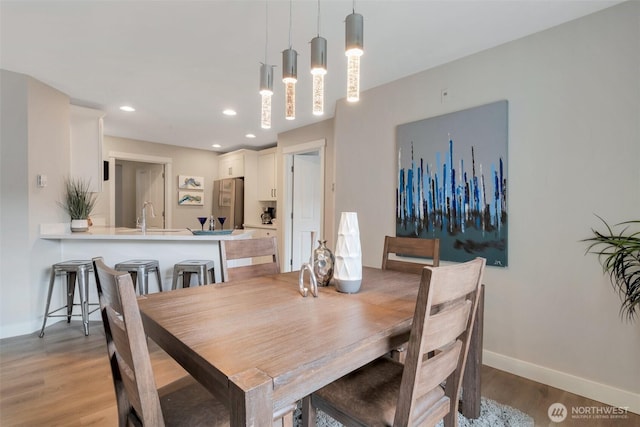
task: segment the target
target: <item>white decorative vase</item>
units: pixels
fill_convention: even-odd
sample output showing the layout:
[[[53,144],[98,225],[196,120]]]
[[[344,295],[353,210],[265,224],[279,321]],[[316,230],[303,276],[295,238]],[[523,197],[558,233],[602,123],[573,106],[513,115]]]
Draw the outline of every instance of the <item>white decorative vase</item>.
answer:
[[[84,232],[88,231],[89,226],[88,225],[88,220],[86,219],[73,219],[72,218],[70,227],[72,232]]]
[[[336,288],[339,292],[350,293],[355,293],[359,291],[362,279],[362,257],[357,212],[342,212],[339,226],[335,252],[334,280]]]

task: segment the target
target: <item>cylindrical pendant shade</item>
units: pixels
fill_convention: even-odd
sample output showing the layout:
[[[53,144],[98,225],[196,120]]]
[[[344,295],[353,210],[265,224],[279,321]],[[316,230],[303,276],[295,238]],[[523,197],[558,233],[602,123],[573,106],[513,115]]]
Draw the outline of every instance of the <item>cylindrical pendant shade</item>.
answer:
[[[324,112],[324,76],[327,72],[327,40],[317,35],[311,42],[311,74],[313,75],[312,86],[312,111],[314,115],[322,115]]]
[[[295,119],[295,84],[297,81],[297,53],[294,49],[290,48],[282,51],[283,75],[283,81],[285,84],[285,117],[287,120],[291,120]]]
[[[363,16],[354,12],[346,17],[345,45],[345,49],[347,53],[350,51],[355,49],[360,50],[360,54],[362,54],[363,48]]]
[[[311,39],[311,69],[313,74],[313,70],[322,69],[326,72],[327,66],[327,40],[324,38],[319,36]]]
[[[271,99],[273,92],[273,70],[274,66],[262,63],[260,70],[260,85],[261,105],[261,128],[266,129],[271,129]]]
[[[273,92],[273,68],[274,66],[266,64],[261,64],[260,71],[260,93],[265,90]]]
[[[363,53],[363,16],[354,12],[346,17],[345,45],[345,54],[348,58],[347,81],[347,101],[351,102],[355,102],[359,100],[360,82],[360,57]]]
[[[297,53],[294,49],[290,48],[282,51],[282,70],[283,82],[287,79],[292,79],[297,82]]]

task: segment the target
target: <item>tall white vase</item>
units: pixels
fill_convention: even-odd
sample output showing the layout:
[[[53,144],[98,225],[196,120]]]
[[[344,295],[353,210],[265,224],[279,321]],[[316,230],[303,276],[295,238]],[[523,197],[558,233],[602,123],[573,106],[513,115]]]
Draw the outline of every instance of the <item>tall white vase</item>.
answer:
[[[362,279],[362,256],[358,220],[356,212],[342,212],[339,226],[335,252],[334,282],[338,291],[346,293],[355,293],[359,291]]]

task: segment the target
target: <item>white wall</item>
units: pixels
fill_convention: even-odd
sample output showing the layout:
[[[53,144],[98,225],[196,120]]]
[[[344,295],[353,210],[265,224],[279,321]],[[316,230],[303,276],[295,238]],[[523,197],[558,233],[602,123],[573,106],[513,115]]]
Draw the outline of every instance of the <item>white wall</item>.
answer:
[[[40,327],[43,317],[48,280],[48,272],[51,264],[59,261],[60,253],[59,244],[38,239],[40,223],[45,223],[69,221],[58,204],[69,169],[69,97],[27,76],[2,70],[0,75],[1,105],[1,144],[0,249],[0,338],[32,332]],[[36,187],[36,177],[39,173],[48,176],[48,185],[44,188]],[[58,304],[62,299],[62,288],[60,293],[54,294],[53,304]]]
[[[628,2],[601,12],[362,93],[359,104],[338,103],[335,118],[336,169],[336,222],[341,211],[358,211],[365,265],[380,266],[384,234],[395,235],[396,125],[505,99],[509,100],[508,195],[509,223],[509,268],[488,268],[486,274],[485,363],[602,401],[640,410],[640,322],[631,325],[618,317],[620,302],[603,273],[595,255],[585,255],[586,245],[580,240],[590,236],[592,227],[602,228],[594,213],[613,223],[640,218],[640,2]],[[449,89],[449,100],[441,104],[442,88]]]

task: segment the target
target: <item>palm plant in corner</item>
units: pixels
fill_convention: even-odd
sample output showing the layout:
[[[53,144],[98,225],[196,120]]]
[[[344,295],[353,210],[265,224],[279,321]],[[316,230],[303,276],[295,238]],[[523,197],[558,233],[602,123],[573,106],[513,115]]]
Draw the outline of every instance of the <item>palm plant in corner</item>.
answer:
[[[606,232],[600,232],[592,229],[594,236],[583,241],[591,242],[586,253],[592,253],[597,255],[605,273],[609,275],[612,286],[620,295],[622,302],[620,314],[626,315],[627,319],[633,321],[640,310],[640,230],[634,231],[635,226],[640,225],[640,220],[622,222],[611,227],[600,217],[606,228]],[[614,232],[615,228],[620,231]]]
[[[65,180],[65,191],[63,200],[60,204],[70,216],[71,220],[71,231],[87,231],[89,226],[88,221],[89,216],[95,206],[97,196],[89,191],[90,182],[79,178],[77,179],[69,178]]]

